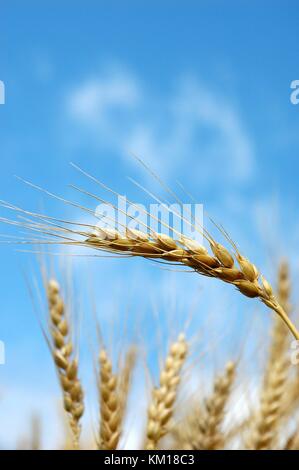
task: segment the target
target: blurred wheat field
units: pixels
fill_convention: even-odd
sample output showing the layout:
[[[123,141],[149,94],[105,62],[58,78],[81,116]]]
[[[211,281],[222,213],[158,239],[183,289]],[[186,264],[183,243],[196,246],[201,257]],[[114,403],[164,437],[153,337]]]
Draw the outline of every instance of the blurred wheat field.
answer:
[[[299,379],[298,366],[292,365],[290,357],[290,333],[280,318],[276,317],[272,326],[271,339],[258,390],[246,413],[240,412],[238,402],[242,393],[246,394],[246,376],[243,371],[241,384],[237,385],[242,363],[237,352],[211,380],[208,395],[199,388],[193,393],[192,400],[184,400],[184,392],[193,381],[194,365],[189,360],[189,355],[193,341],[183,331],[171,343],[161,365],[158,380],[155,386],[150,385],[148,396],[138,397],[147,402],[147,414],[140,449],[210,450],[227,449],[268,450],[272,449],[299,450]],[[81,437],[82,426],[81,422],[86,409],[84,398],[85,387],[80,378],[80,361],[73,334],[76,326],[68,312],[67,301],[59,284],[54,278],[46,281],[46,294],[48,301],[48,325],[45,334],[52,357],[61,391],[61,400],[65,415],[65,439],[58,448],[67,450],[76,449],[121,450],[124,442],[123,433],[131,432],[126,429],[126,415],[133,412],[129,408],[131,388],[136,362],[143,353],[141,344],[133,344],[121,353],[116,366],[110,356],[112,344],[107,349],[104,337],[98,347],[97,362],[94,371],[98,394],[98,422],[89,424],[94,429],[88,442]],[[294,313],[290,303],[291,283],[288,265],[284,260],[279,267],[276,290],[279,300],[290,316]],[[27,435],[16,447],[36,450],[42,447],[42,431],[38,416],[34,416],[28,426]]]

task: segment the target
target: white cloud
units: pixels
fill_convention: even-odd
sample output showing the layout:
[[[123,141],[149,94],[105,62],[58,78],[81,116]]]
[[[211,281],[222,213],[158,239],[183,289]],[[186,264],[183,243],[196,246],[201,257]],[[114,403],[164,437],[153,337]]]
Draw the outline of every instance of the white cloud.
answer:
[[[68,104],[71,115],[80,121],[84,121],[88,124],[97,126],[105,124],[111,110],[117,110],[133,108],[139,102],[139,88],[134,78],[122,72],[112,72],[105,76],[89,79],[76,88],[70,95]]]
[[[252,143],[236,107],[219,92],[215,93],[192,77],[176,81],[176,85],[168,95],[151,94],[145,91],[136,77],[119,68],[110,70],[103,76],[87,80],[74,89],[68,97],[67,107],[69,114],[75,123],[79,124],[79,137],[88,138],[88,144],[107,147],[125,157],[132,152],[139,155],[160,173],[174,174],[187,168],[189,177],[193,175],[198,183],[205,184],[213,177],[213,181],[241,183],[250,179],[254,171],[254,152]]]

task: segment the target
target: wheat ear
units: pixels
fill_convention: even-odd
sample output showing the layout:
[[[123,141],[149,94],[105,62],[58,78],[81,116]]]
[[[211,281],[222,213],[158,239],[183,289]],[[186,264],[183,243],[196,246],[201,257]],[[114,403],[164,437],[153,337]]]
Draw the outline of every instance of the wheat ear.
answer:
[[[33,450],[40,450],[41,448],[41,439],[42,435],[41,422],[40,417],[37,415],[32,415],[31,420],[31,442],[30,449]]]
[[[180,380],[180,374],[186,358],[188,350],[188,346],[184,335],[180,334],[177,341],[171,345],[164,367],[160,375],[160,382],[159,387],[153,390],[151,402],[148,411],[147,433],[146,450],[153,450],[157,449],[160,440],[167,434],[173,413],[174,405]]]
[[[205,401],[203,406],[199,413],[194,416],[191,421],[192,425],[187,436],[189,445],[194,450],[212,450],[223,449],[225,441],[221,428],[225,416],[226,406],[230,396],[235,377],[236,366],[234,362],[229,362],[226,366],[224,373],[215,379],[213,391],[212,395]]]
[[[120,415],[120,422],[123,423],[127,407],[130,388],[132,382],[132,378],[135,365],[136,364],[137,354],[136,348],[133,346],[127,351],[124,363],[120,371],[119,378],[119,393],[120,411],[119,409]]]
[[[271,337],[271,341],[262,386],[264,391],[262,394],[267,395],[269,390],[273,387],[273,383],[278,384],[276,379],[277,375],[285,374],[287,383],[287,373],[290,367],[290,361],[287,355],[287,342],[289,331],[285,324],[277,317],[275,317]],[[279,264],[277,286],[277,298],[287,314],[291,312],[291,306],[289,301],[290,297],[290,278],[288,262],[284,261]],[[275,422],[277,427],[281,420],[289,415],[292,407],[292,403],[298,402],[298,390],[297,383],[294,387],[292,381],[284,392],[283,403],[280,407],[280,418]],[[231,437],[245,430],[257,417],[253,414],[247,418],[231,432]],[[276,368],[273,368],[273,364],[277,364]]]
[[[151,234],[127,228],[124,234],[113,229],[101,228],[96,228],[85,241],[83,245],[106,251],[128,256],[137,256],[150,259],[159,259],[171,263],[181,264],[190,267],[196,272],[202,275],[216,278],[233,285],[244,295],[251,298],[258,298],[267,306],[278,314],[288,327],[298,341],[299,333],[289,318],[283,307],[274,295],[272,287],[251,262],[240,254],[233,242],[234,256],[222,245],[218,243],[210,236],[206,234],[212,253],[210,253],[200,244],[183,236],[178,240],[164,234],[152,232]]]
[[[269,358],[269,366],[281,358],[281,357],[286,351],[288,335],[288,330],[285,324],[283,323],[276,317],[274,323],[272,335],[272,342],[270,347]],[[277,298],[280,304],[283,308],[287,315],[289,315],[291,311],[290,296],[290,291],[291,287],[290,282],[289,267],[287,262],[284,261],[280,264],[278,272],[277,293]]]
[[[260,408],[257,413],[253,418],[249,436],[247,437],[246,448],[253,450],[268,450],[275,447],[278,433],[278,425],[281,417],[281,413],[283,405],[283,395],[285,390],[285,386],[287,374],[285,367],[285,362],[283,358],[281,361],[276,361],[272,366],[271,373],[269,374],[266,386],[262,390]]]
[[[84,413],[83,390],[78,375],[78,360],[72,357],[73,353],[73,345],[69,333],[70,328],[65,313],[65,305],[60,293],[60,286],[56,280],[50,280],[47,286],[47,290],[50,319],[50,329],[53,348],[52,352],[63,394],[63,403],[68,419],[72,433],[74,449],[79,449],[79,440],[81,431],[80,420]]]
[[[100,404],[100,441],[98,445],[100,450],[116,450],[118,445],[121,432],[121,420],[120,401],[118,391],[118,379],[112,370],[112,364],[107,354],[106,350],[102,349],[99,356],[100,372],[99,394]]]
[[[265,421],[272,420],[271,430],[267,431],[267,426],[259,428],[261,424],[253,418],[253,422],[255,426],[253,433],[256,437],[256,445],[262,445],[263,439],[265,439],[265,445],[272,448],[276,443],[278,432],[278,427],[281,423],[281,421],[287,410],[284,405],[285,400],[284,398],[288,383],[288,373],[290,366],[290,361],[287,355],[287,341],[289,332],[284,323],[275,318],[272,334],[272,340],[270,346],[269,354],[262,387],[260,419]],[[290,301],[290,280],[288,264],[285,261],[280,264],[278,271],[277,296],[286,313],[289,314],[291,310]],[[281,396],[283,390],[285,393]],[[260,444],[257,443],[260,439]]]
[[[164,227],[171,231],[178,239],[154,231],[144,223],[131,217],[136,222],[146,228],[149,233],[125,227],[122,233],[116,229],[93,227],[89,224],[75,223],[25,211],[11,204],[5,203],[5,207],[22,214],[26,214],[26,221],[17,222],[9,219],[1,219],[6,223],[27,228],[37,233],[49,236],[50,240],[44,237],[39,240],[20,240],[20,243],[62,244],[71,246],[75,245],[94,248],[100,250],[127,256],[139,256],[144,258],[160,260],[189,267],[201,275],[216,278],[233,285],[244,295],[251,298],[257,298],[280,316],[296,339],[299,340],[299,332],[274,294],[271,285],[261,274],[253,263],[240,253],[236,245],[221,226],[220,230],[233,249],[232,255],[223,245],[219,243],[204,229],[196,227],[196,221],[190,222],[178,212],[167,210],[172,214],[181,217],[181,221],[186,222],[206,239],[210,246],[210,253],[201,245],[192,239],[183,236],[176,230],[164,223]],[[71,201],[66,200],[26,181],[31,186],[67,204],[81,209],[91,215],[91,210]],[[181,202],[176,196],[146,164],[138,159],[146,169],[162,186],[181,206]],[[120,195],[75,165],[72,165],[83,174],[113,194],[118,196]],[[107,202],[93,194],[73,186],[78,191],[102,203]],[[155,223],[160,220],[145,211],[141,211],[146,215],[150,215]],[[147,191],[157,202],[162,202],[153,195]],[[111,222],[115,225],[116,219],[108,217]],[[119,210],[123,214],[128,215],[126,211]],[[112,208],[118,210],[114,205],[109,203]],[[133,204],[137,209],[137,205]]]
[[[299,450],[299,434],[298,425],[293,433],[288,439],[284,447],[284,450]]]
[[[3,219],[7,223],[28,228],[34,232],[41,233],[50,237],[50,239],[20,241],[24,243],[59,244],[72,246],[77,245],[96,249],[125,256],[137,256],[149,259],[160,260],[170,263],[179,264],[190,268],[199,274],[218,279],[233,285],[245,296],[252,298],[257,298],[269,308],[279,315],[297,340],[299,340],[299,332],[288,316],[283,307],[275,296],[271,285],[261,274],[253,263],[240,253],[236,245],[222,227],[220,230],[233,248],[232,255],[224,245],[219,243],[205,230],[197,229],[209,243],[211,252],[194,240],[184,236],[169,226],[164,224],[178,239],[152,230],[143,223],[139,223],[147,228],[149,233],[125,227],[122,232],[114,229],[96,227],[86,224],[78,224],[49,217],[39,214],[31,213],[9,204],[4,204],[7,208],[27,215],[27,222],[17,222]],[[90,209],[85,208],[76,204],[58,197],[62,201],[91,213]],[[93,194],[74,188],[101,202],[106,202]],[[45,191],[47,195],[56,196]],[[99,184],[109,190],[104,184]],[[196,228],[193,222],[191,227]],[[180,217],[185,222],[186,218]],[[172,213],[179,215],[176,211]],[[112,222],[115,224],[115,217]],[[95,178],[91,178],[99,183]],[[135,222],[140,222],[137,218]],[[110,190],[117,195],[115,191]],[[113,204],[109,204],[114,208]]]

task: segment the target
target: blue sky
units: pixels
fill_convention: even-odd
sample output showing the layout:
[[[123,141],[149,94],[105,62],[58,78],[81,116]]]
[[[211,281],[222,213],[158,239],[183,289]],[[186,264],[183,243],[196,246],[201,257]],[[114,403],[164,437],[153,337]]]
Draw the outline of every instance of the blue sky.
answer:
[[[146,199],[125,178],[132,175],[151,189],[155,185],[129,154],[135,151],[168,182],[181,181],[208,213],[223,224],[249,257],[272,279],[279,256],[293,256],[295,273],[298,264],[297,246],[299,234],[298,213],[298,190],[299,107],[290,103],[290,83],[298,78],[299,16],[296,1],[159,1],[54,1],[48,2],[3,0],[1,4],[0,37],[0,78],[6,85],[6,104],[0,106],[1,198],[31,210],[43,207],[52,214],[78,218],[81,214],[45,197],[13,178],[18,175],[65,197],[81,199],[66,185],[77,182],[89,190],[98,190],[70,167],[68,162],[73,161],[128,197],[142,202]],[[30,279],[36,263],[33,256],[14,252],[14,248],[3,245],[1,249],[0,339],[6,341],[7,365],[0,368],[0,390],[3,385],[3,407],[0,396],[1,413],[10,418],[12,428],[5,436],[0,432],[0,441],[9,446],[22,432],[22,424],[31,409],[45,402],[52,417],[52,395],[58,394],[48,352],[37,324],[23,274]],[[177,310],[174,330],[179,330],[188,301],[200,288],[200,311],[213,310],[216,316],[225,315],[226,308],[217,306],[214,284],[188,275],[163,272],[142,261],[75,260],[73,264],[77,282],[86,292],[88,276],[92,279],[102,323],[113,323],[115,309],[121,317],[129,305],[145,332],[152,323],[151,311],[154,291],[157,304],[169,307],[168,297],[175,298],[173,310]],[[229,287],[220,288],[238,327],[248,320],[253,307],[247,300],[239,299]],[[236,337],[233,326],[227,337],[228,349]],[[22,396],[27,396],[25,409],[20,405]],[[245,320],[238,313],[246,311]],[[9,233],[4,225],[1,233]]]

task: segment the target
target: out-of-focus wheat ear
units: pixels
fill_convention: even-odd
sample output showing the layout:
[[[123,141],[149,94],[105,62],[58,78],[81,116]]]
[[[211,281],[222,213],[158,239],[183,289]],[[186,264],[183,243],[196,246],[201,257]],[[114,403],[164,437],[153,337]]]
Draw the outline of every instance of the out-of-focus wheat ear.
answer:
[[[120,408],[119,413],[120,411],[120,422],[123,424],[127,407],[130,388],[131,387],[132,379],[137,357],[137,351],[135,345],[129,348],[126,354],[124,363],[120,371],[119,376],[119,388],[118,388]]]
[[[283,307],[286,312],[290,314],[291,308],[290,297],[291,289],[290,274],[289,269],[289,265],[287,261],[283,260],[280,264],[278,272],[277,296],[280,303]]]
[[[277,444],[277,440],[279,432],[279,427],[283,405],[283,396],[285,389],[287,374],[285,367],[285,362],[284,358],[280,361],[276,361],[272,366],[271,373],[268,377],[267,386],[262,388],[260,406],[257,412],[253,417],[248,434],[245,439],[245,445],[247,449],[254,450],[269,450],[274,449]]]
[[[198,425],[202,411],[201,407],[197,399],[194,403],[188,404],[187,410],[183,410],[184,414],[181,419],[177,420],[175,424],[171,430],[171,435],[173,440],[172,445],[172,450],[193,450],[192,443],[194,439],[194,436],[198,436]]]
[[[31,450],[40,450],[41,448],[42,430],[41,425],[41,421],[40,416],[34,414],[31,418]]]
[[[288,439],[284,447],[284,450],[299,450],[299,430],[297,425],[296,429],[291,435]]]
[[[288,339],[290,339],[289,331],[285,324],[281,320],[275,316],[274,321],[269,352],[264,375],[262,396],[266,396],[272,392],[267,390],[273,388],[273,384],[277,384],[277,376],[285,377],[285,391],[280,409],[280,416],[289,414],[288,413],[287,407],[284,406],[285,399],[284,397],[290,393],[289,390],[293,383],[288,383],[288,373],[290,369],[291,363],[288,352]],[[277,289],[277,297],[285,312],[289,315],[291,311],[290,297],[291,287],[288,262],[282,261],[279,266],[278,272]],[[273,367],[275,363],[277,367]]]
[[[288,346],[289,331],[285,324],[276,316],[274,319],[274,324],[272,334],[272,340],[270,348],[269,357],[269,368],[277,360],[281,358],[281,355],[286,353],[286,350]],[[288,262],[282,261],[279,267],[278,273],[277,292],[277,297],[280,304],[283,308],[287,315],[289,315],[291,311],[290,296],[291,287]]]
[[[202,408],[192,420],[193,425],[189,431],[189,443],[193,450],[212,450],[223,449],[225,442],[225,437],[221,428],[225,416],[226,408],[232,389],[235,378],[236,370],[236,364],[230,361],[226,366],[224,373],[215,379],[213,391],[210,397],[206,399]]]
[[[53,279],[48,282],[47,291],[49,310],[49,325],[52,342],[52,353],[63,395],[63,405],[68,417],[68,421],[72,432],[73,444],[74,449],[79,449],[79,442],[81,431],[80,421],[84,412],[84,395],[81,383],[78,377],[78,362],[73,353],[73,346],[70,334],[70,328],[69,321],[66,315],[65,304],[60,292],[60,287],[57,281]]]
[[[146,450],[156,450],[160,441],[169,431],[171,426],[171,420],[173,416],[174,406],[180,381],[180,375],[188,353],[188,346],[184,334],[180,334],[176,342],[172,344],[165,362],[164,367],[160,374],[160,382],[159,387],[153,390],[150,404],[148,410],[148,419],[146,433],[146,442],[145,446]]]
[[[116,450],[118,445],[121,433],[120,407],[120,403],[118,391],[118,377],[113,373],[111,361],[108,356],[106,350],[102,349],[99,354],[100,380],[98,385],[99,389],[100,413],[100,420],[99,439],[98,446],[99,450]]]

